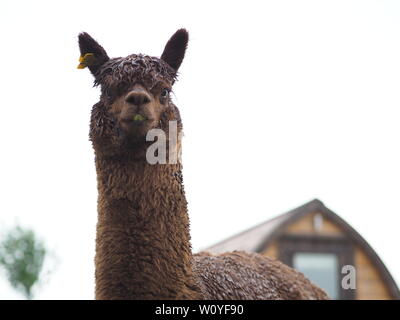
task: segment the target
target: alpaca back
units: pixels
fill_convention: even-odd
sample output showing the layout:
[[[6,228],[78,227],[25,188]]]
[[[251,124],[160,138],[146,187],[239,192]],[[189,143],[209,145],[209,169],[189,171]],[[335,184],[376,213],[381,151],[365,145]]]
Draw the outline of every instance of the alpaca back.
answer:
[[[295,300],[299,299],[312,300],[321,300],[329,299],[325,292],[313,284],[300,273],[276,260],[259,254],[239,251],[227,253],[219,255],[214,255],[204,252],[194,255],[194,268],[200,280],[204,293],[205,299],[222,299],[257,300],[261,299],[266,300]]]

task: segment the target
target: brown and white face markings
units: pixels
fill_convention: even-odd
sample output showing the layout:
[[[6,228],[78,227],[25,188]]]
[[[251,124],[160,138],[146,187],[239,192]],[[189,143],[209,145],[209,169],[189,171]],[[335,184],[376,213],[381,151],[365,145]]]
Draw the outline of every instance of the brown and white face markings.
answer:
[[[104,49],[86,33],[80,33],[79,38],[81,56],[79,68],[88,67],[95,78],[95,85],[100,85],[102,94],[100,100],[102,106],[107,112],[97,112],[96,117],[100,115],[105,119],[96,119],[95,125],[112,123],[116,130],[125,140],[134,144],[145,143],[145,138],[148,131],[154,128],[161,128],[163,119],[180,121],[180,119],[170,119],[179,114],[170,99],[170,93],[177,76],[177,72],[183,60],[188,41],[188,34],[186,30],[180,29],[168,41],[160,58],[139,54],[135,54],[122,58],[116,58],[110,59]],[[108,130],[91,130],[99,134]]]

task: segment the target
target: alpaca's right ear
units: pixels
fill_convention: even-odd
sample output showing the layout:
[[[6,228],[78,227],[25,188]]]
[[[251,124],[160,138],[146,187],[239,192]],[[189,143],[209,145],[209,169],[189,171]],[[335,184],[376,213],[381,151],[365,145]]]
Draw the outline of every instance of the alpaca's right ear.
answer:
[[[81,69],[88,67],[92,74],[94,75],[103,64],[109,60],[109,58],[106,52],[103,47],[98,44],[88,33],[84,32],[79,34],[78,38],[81,56],[80,56],[78,68]]]

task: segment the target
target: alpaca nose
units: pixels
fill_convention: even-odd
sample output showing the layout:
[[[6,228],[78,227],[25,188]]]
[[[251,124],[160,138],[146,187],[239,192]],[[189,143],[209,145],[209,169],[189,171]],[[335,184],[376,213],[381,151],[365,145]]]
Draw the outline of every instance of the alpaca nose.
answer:
[[[150,97],[146,92],[137,90],[133,90],[126,95],[125,101],[130,104],[137,106],[140,106],[146,104],[150,102]]]

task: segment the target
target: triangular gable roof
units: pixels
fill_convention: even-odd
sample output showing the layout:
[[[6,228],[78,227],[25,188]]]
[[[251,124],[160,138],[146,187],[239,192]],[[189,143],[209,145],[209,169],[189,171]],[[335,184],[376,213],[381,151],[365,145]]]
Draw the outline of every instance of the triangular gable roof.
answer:
[[[361,235],[344,220],[328,208],[318,199],[315,199],[297,208],[276,217],[242,232],[205,249],[207,251],[214,253],[220,253],[230,251],[239,250],[255,252],[261,252],[293,222],[310,213],[320,213],[329,220],[337,224],[352,241],[361,247],[377,268],[382,276],[392,295],[396,299],[400,299],[400,292],[393,278],[375,251]]]
[[[325,207],[321,201],[316,199],[301,206],[262,223],[220,242],[204,250],[217,253],[227,252],[226,251],[240,250],[256,252],[260,252],[271,240],[290,223],[306,214],[318,211],[321,206]]]

